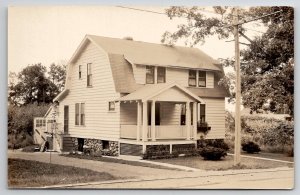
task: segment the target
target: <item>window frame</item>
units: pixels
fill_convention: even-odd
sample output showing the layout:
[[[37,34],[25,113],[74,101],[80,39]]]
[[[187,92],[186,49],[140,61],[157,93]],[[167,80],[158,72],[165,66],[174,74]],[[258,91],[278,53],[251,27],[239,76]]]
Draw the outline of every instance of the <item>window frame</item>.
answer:
[[[81,103],[75,103],[75,126],[85,126],[85,103],[83,102],[79,102]]]
[[[206,122],[206,104],[200,104],[200,122],[202,123]]]
[[[197,70],[189,70],[188,77],[188,86],[192,87],[196,87],[197,85]],[[192,80],[190,79],[195,80],[195,84],[192,85],[190,82]],[[193,73],[194,73],[194,77],[195,78],[191,78],[192,75],[193,77],[193,75],[190,74]]]
[[[87,87],[92,87],[93,86],[92,81],[92,63],[87,63]]]
[[[82,77],[82,65],[79,65],[78,73],[78,77],[81,81]]]
[[[207,84],[206,79],[206,71],[198,71],[198,87],[206,87]],[[200,85],[200,81],[205,83],[203,84],[205,85]],[[203,72],[203,76],[202,74],[201,77],[200,78],[200,73],[201,75]]]
[[[157,67],[157,83],[161,83],[166,83],[166,67]],[[159,78],[163,78],[163,81],[161,82],[159,80]]]
[[[155,82],[155,74],[154,76],[155,71],[155,67],[153,66],[146,66],[145,70],[146,69],[146,78],[144,79],[146,79],[145,83],[148,84],[154,84]],[[150,75],[152,78],[152,82],[148,82],[149,78]],[[151,72],[150,74],[147,70],[151,70]]]
[[[116,110],[116,105],[114,101],[109,101],[108,104],[108,111],[111,112],[115,112]],[[112,108],[111,106],[113,103],[114,107]]]

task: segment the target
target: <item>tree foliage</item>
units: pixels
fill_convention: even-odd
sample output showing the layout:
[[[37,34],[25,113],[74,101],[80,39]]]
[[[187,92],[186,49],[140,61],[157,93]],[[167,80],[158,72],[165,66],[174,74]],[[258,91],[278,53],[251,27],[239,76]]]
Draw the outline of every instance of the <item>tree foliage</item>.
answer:
[[[257,20],[268,29],[260,36],[255,37],[250,43],[248,48],[241,51],[242,90],[243,103],[246,107],[250,107],[253,112],[263,108],[273,112],[279,112],[286,104],[293,116],[294,92],[294,10],[290,7],[252,7],[249,9],[239,9],[239,17],[240,21],[245,21],[279,11],[282,11],[277,14]],[[170,19],[177,17],[181,17],[186,18],[186,23],[178,25],[177,31],[173,32],[165,32],[162,37],[162,42],[168,44],[173,44],[180,39],[185,39],[186,44],[192,46],[199,43],[203,43],[205,39],[211,36],[217,35],[219,39],[229,38],[232,34],[232,27],[227,26],[233,21],[232,7],[214,7],[214,12],[220,16],[204,16],[209,14],[204,14],[203,9],[196,7],[191,8],[174,6],[166,10],[166,13]],[[233,74],[224,77],[219,83],[225,86],[233,93],[235,84]],[[223,66],[233,66],[234,60],[228,59],[222,61]],[[247,30],[240,24],[239,31],[247,34]],[[233,97],[236,94],[232,93]]]
[[[36,103],[38,104],[43,103],[51,103],[54,97],[63,89],[65,77],[65,68],[66,67],[52,64],[49,72],[49,76],[46,75],[47,71],[46,67],[39,63],[25,67],[22,71],[17,74],[17,82],[10,82],[8,88],[9,86],[9,90],[8,99],[10,104],[17,105],[24,105]],[[13,77],[13,73],[11,73],[11,77]]]

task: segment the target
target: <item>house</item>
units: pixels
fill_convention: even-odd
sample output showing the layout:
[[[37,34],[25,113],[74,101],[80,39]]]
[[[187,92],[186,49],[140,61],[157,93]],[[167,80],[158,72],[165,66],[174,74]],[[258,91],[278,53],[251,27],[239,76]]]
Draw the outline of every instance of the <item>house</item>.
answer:
[[[185,145],[195,145],[200,138],[201,132],[197,132],[197,121],[207,122],[211,129],[205,137],[207,139],[225,139],[225,97],[229,95],[225,88],[218,85],[218,81],[224,74],[223,69],[220,64],[212,58],[198,49],[149,43],[137,41],[90,35],[86,35],[70,60],[68,65],[65,89],[53,100],[58,104],[51,108],[44,118],[54,114],[56,116],[53,136],[53,146],[56,151],[69,151],[73,149],[83,150],[83,147],[88,147],[95,151],[109,151],[114,155],[122,154],[133,155],[140,155],[145,152],[148,145],[169,145],[170,152],[179,147]]]

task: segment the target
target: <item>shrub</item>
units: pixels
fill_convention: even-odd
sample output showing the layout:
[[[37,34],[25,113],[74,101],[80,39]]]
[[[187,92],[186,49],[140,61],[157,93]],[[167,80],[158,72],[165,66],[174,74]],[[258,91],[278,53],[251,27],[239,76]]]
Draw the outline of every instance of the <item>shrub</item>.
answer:
[[[205,159],[203,160],[220,160],[221,158],[226,156],[227,154],[225,150],[224,149],[210,146],[206,146],[208,147],[205,147],[199,150],[199,154]]]
[[[198,141],[198,148],[213,147],[223,149],[224,151],[228,151],[229,149],[229,147],[227,143],[225,143],[224,139],[203,139]]]
[[[170,149],[169,145],[149,145],[151,146],[147,146],[145,153],[144,155],[143,153],[143,159],[156,159],[171,158],[178,157],[179,153],[175,151],[171,154],[170,153]]]
[[[251,141],[250,141],[246,143],[243,143],[242,146],[242,150],[247,152],[248,153],[257,153],[261,151],[261,150],[258,144],[255,143]]]

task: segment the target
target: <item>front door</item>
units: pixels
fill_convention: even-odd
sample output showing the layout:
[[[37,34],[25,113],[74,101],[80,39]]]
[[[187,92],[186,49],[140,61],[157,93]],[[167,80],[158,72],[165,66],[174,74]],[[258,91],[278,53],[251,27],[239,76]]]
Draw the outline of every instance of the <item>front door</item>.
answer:
[[[68,133],[69,127],[68,129],[69,125],[69,107],[70,106],[66,105],[64,107],[64,134],[68,134]]]

